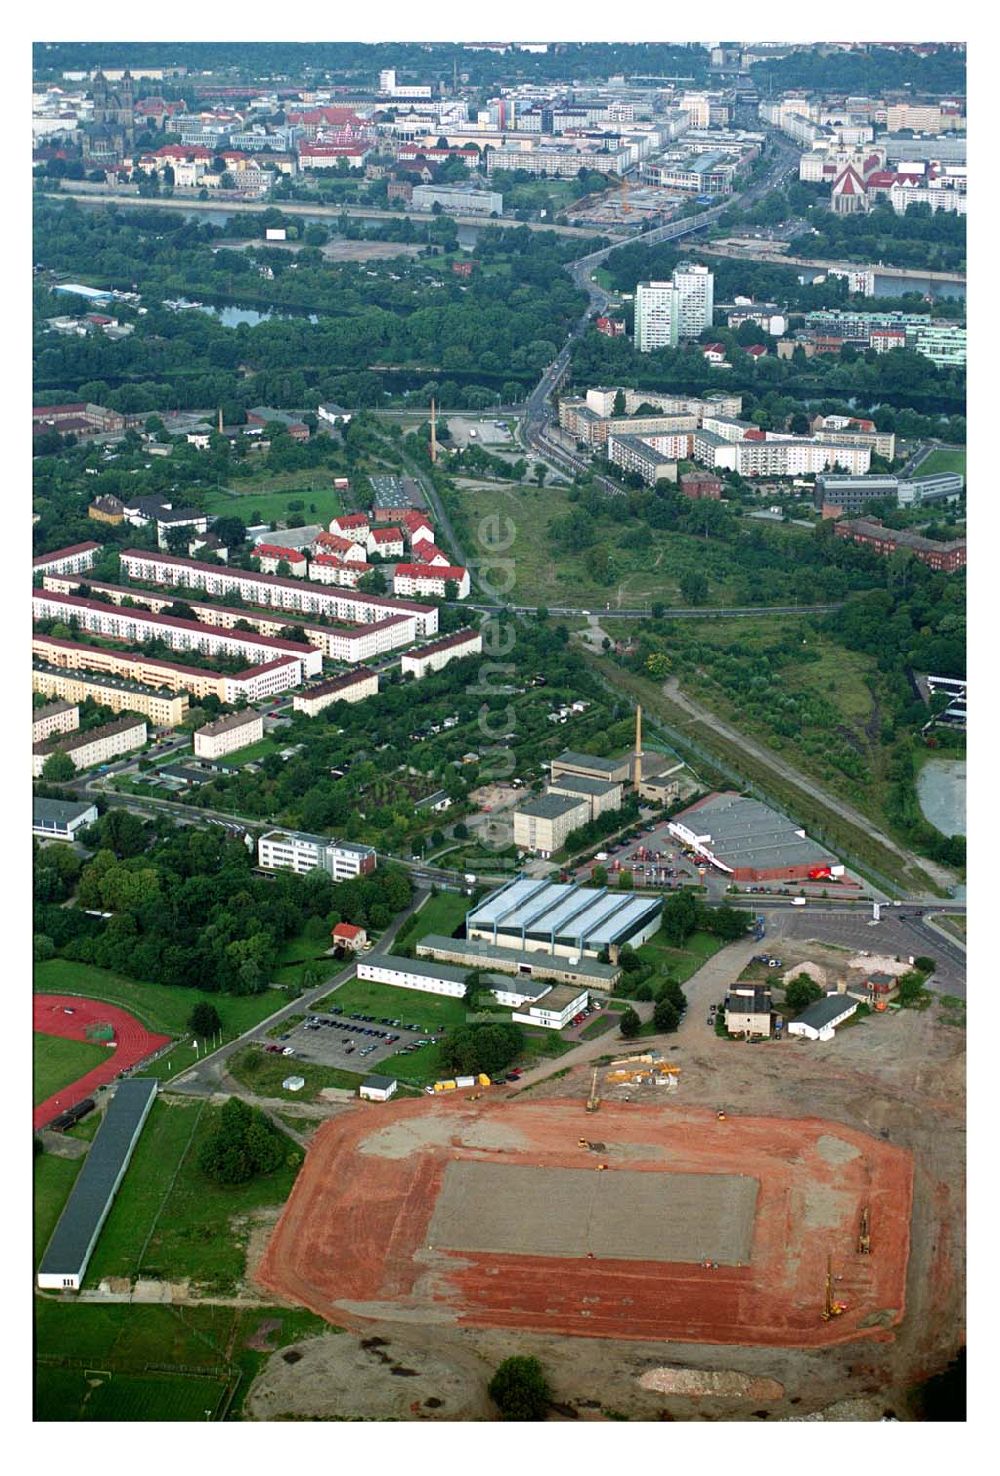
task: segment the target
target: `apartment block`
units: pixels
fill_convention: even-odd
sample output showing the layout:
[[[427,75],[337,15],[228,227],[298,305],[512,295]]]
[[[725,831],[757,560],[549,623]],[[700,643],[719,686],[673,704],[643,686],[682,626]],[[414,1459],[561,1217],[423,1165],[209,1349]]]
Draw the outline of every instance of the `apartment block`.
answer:
[[[482,652],[482,636],[478,630],[464,629],[416,650],[404,653],[401,659],[402,675],[411,674],[419,680],[428,673],[439,670],[451,661]]]
[[[436,608],[383,596],[370,595],[354,590],[334,590],[305,581],[238,570],[141,550],[126,550],[121,555],[121,567],[129,578],[141,582],[201,590],[208,596],[223,597],[235,591],[249,604],[360,624],[399,614],[415,614],[418,636],[432,635],[437,631],[438,613]],[[367,518],[364,536],[353,541],[365,542],[367,538]]]
[[[214,760],[258,742],[263,738],[263,716],[250,708],[227,715],[195,731],[193,747],[195,756],[202,759]]]
[[[93,540],[79,544],[70,546],[33,559],[32,564],[33,576],[49,573],[78,573],[92,568],[101,545]]]
[[[143,747],[147,740],[147,724],[145,719],[131,715],[125,715],[109,723],[93,729],[68,735],[60,735],[32,745],[32,773],[35,778],[41,777],[46,759],[54,752],[61,751],[68,755],[78,771],[97,765],[107,763],[121,755]]]
[[[461,566],[441,566],[418,563],[401,563],[396,565],[393,580],[393,594],[406,596],[413,595],[429,595],[442,599],[447,597],[447,584],[454,583],[457,588],[457,599],[467,598],[471,588],[469,571]]]
[[[966,566],[966,540],[939,542],[925,538],[908,530],[889,529],[875,520],[845,520],[834,523],[834,535],[864,545],[885,558],[899,549],[910,552],[914,557],[931,568],[943,572],[954,572]]]
[[[334,703],[341,701],[351,703],[361,701],[378,693],[379,689],[378,673],[365,667],[361,667],[354,671],[343,674],[323,683],[308,688],[293,697],[293,709],[312,717]]]
[[[79,707],[74,703],[65,700],[57,700],[32,710],[32,742],[41,742],[57,734],[69,732],[79,729]],[[33,684],[33,690],[58,698],[63,699],[65,694],[60,691],[50,691],[46,686],[38,686]]]
[[[89,698],[117,713],[124,712],[139,713],[156,727],[173,728],[182,724],[188,714],[189,702],[187,694],[144,688],[121,677],[105,676],[39,664],[36,660],[32,672],[32,686],[34,691],[64,700],[52,705],[65,707],[70,703],[82,703]],[[74,706],[70,711],[79,712]]]
[[[152,639],[161,639],[176,650],[195,650],[207,655],[218,654],[238,656],[256,664],[287,656],[297,657],[306,676],[318,675],[322,668],[322,652],[308,645],[205,624],[180,618],[154,614],[138,609],[105,604],[73,594],[32,590],[33,619],[78,620],[81,628],[97,635],[139,644]]]
[[[369,874],[376,869],[377,855],[374,847],[292,831],[272,830],[262,835],[258,842],[258,863],[265,870],[291,870],[298,874],[305,874],[318,867],[327,871],[335,882]]]
[[[672,458],[660,452],[652,443],[654,438],[641,439],[636,435],[621,435],[617,434],[609,437],[607,445],[608,460],[628,473],[637,473],[647,485],[653,486],[659,480],[677,481],[677,455],[687,455],[691,437],[656,437],[655,441],[683,442],[683,449],[676,451]]]
[[[591,816],[589,800],[578,796],[550,792],[520,804],[514,812],[514,843],[517,847],[546,859],[561,848],[570,832],[589,823]]]

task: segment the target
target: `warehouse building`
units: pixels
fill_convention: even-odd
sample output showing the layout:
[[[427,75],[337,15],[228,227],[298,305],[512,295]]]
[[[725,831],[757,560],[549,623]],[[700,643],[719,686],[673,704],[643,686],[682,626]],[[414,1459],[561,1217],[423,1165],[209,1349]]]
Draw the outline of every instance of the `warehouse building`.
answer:
[[[714,793],[675,816],[668,824],[669,834],[698,857],[737,882],[794,881],[840,878],[844,876],[844,866],[791,820],[757,801],[732,792]]]
[[[858,1001],[845,993],[835,992],[815,1001],[794,1020],[790,1021],[787,1028],[789,1035],[801,1036],[811,1040],[828,1041],[833,1039],[836,1027],[855,1014],[858,1008]]]
[[[459,963],[466,972],[473,969],[507,971],[518,976],[518,988],[529,979],[552,979],[565,982],[585,985],[593,989],[612,991],[620,973],[620,968],[613,964],[604,964],[587,957],[565,958],[514,947],[496,946],[482,939],[457,938],[428,933],[416,946],[417,957]]]
[[[442,185],[423,184],[413,186],[412,203],[414,209],[431,211],[436,203],[445,213],[490,215],[503,216],[503,196],[498,192],[485,189],[478,189],[471,185],[448,186]]]
[[[587,804],[589,812],[587,819],[592,820],[607,812],[621,807],[623,799],[623,785],[621,781],[606,780],[584,775],[563,774],[549,782],[548,794],[566,796],[583,801]]]
[[[550,762],[551,783],[555,784],[563,776],[579,776],[611,782],[626,782],[630,777],[632,765],[632,756],[627,754],[616,759],[579,753],[571,750],[565,750]]]
[[[662,901],[659,897],[645,897],[570,884],[560,884],[521,877],[497,889],[471,910],[466,919],[467,938],[484,940],[495,946],[544,953],[554,957],[597,958],[604,952],[616,964],[620,949],[626,943],[637,948],[659,930]]]
[[[139,1077],[120,1081],[53,1233],[38,1270],[36,1283],[40,1289],[79,1290],[92,1252],[137,1143],[157,1092],[157,1079]]]

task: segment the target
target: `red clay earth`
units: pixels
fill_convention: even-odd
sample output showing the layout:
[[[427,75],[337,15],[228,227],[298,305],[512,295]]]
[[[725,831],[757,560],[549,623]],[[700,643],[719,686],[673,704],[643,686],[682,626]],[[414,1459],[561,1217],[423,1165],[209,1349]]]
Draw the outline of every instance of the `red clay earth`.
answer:
[[[256,1275],[263,1286],[341,1325],[395,1318],[609,1338],[808,1347],[868,1338],[887,1340],[904,1315],[913,1175],[911,1153],[832,1121],[731,1116],[720,1123],[713,1112],[605,1103],[595,1119],[573,1101],[471,1103],[453,1098],[431,1102],[410,1100],[342,1115],[320,1127]],[[453,1159],[579,1169],[606,1162],[608,1171],[748,1174],[759,1180],[750,1265],[708,1269],[697,1263],[501,1254],[427,1248],[427,1234],[446,1166]],[[841,1317],[822,1321],[828,1255],[832,1257],[835,1299],[847,1305]],[[869,1206],[871,1255],[856,1252],[861,1211]],[[387,1130],[398,1138],[391,1158],[373,1141]],[[608,1149],[598,1156],[577,1144],[590,1132]],[[410,1151],[397,1143],[400,1130],[414,1134]],[[478,1141],[524,1146],[472,1147],[470,1135]]]
[[[35,994],[33,1006],[33,1028],[36,1032],[82,1041],[86,1040],[86,1027],[101,1023],[110,1023],[115,1029],[115,1044],[109,1047],[107,1060],[36,1107],[33,1116],[33,1127],[38,1129],[112,1080],[122,1072],[151,1056],[170,1041],[170,1036],[151,1033],[132,1015],[120,1008],[98,1001],[75,996],[59,996]]]

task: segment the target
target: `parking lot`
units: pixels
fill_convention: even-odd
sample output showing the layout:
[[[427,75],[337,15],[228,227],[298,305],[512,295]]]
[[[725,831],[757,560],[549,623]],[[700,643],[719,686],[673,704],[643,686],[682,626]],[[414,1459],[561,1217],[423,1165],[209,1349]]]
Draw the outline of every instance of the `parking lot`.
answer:
[[[439,1040],[447,1027],[440,1024],[420,1024],[420,996],[400,990],[400,1009],[404,1012],[393,1020],[350,1013],[337,1005],[324,1011],[311,1013],[276,1039],[262,1042],[266,1051],[287,1053],[290,1059],[360,1072],[373,1069],[392,1057],[405,1056],[419,1047]]]
[[[644,824],[637,838],[625,842],[615,841],[602,847],[608,859],[594,863],[605,867],[613,883],[621,870],[632,870],[634,887],[655,887],[667,890],[685,885],[708,881],[708,877],[700,876],[696,864],[684,856],[677,842],[668,832],[666,821],[656,825]],[[581,881],[589,877],[591,866],[581,867],[578,875]],[[635,835],[635,829],[628,834]]]
[[[492,449],[511,445],[511,434],[505,422],[499,419],[476,419],[460,417],[450,417],[447,423],[453,442],[460,450],[471,444],[479,444]]]

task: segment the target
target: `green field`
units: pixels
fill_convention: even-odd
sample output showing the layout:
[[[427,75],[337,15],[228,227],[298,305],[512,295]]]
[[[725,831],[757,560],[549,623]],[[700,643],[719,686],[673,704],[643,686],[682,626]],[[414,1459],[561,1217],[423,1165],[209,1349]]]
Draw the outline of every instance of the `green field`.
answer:
[[[317,473],[309,472],[267,476],[258,484],[250,483],[233,489],[232,493],[219,489],[209,492],[204,499],[205,512],[218,516],[236,516],[250,523],[253,513],[259,513],[261,522],[285,521],[290,514],[288,502],[300,502],[305,505],[299,510],[307,524],[321,523],[325,526],[344,509],[341,494],[328,487],[309,485]],[[279,486],[283,479],[286,487]]]
[[[935,449],[917,466],[916,476],[921,477],[953,472],[966,475],[966,451],[962,449]]]
[[[238,1081],[249,1088],[259,1097],[284,1098],[291,1100],[316,1100],[322,1088],[333,1087],[355,1091],[367,1073],[359,1074],[337,1068],[267,1053],[256,1047],[250,1046],[233,1055],[227,1062],[229,1072]],[[293,1094],[282,1088],[282,1081],[292,1074],[304,1077],[305,1086]]]
[[[379,1021],[382,1017],[416,1023],[424,1033],[429,1033],[437,1025],[453,1026],[465,1023],[467,1015],[465,1003],[461,998],[402,988],[354,978],[330,994],[329,1002],[338,1005],[347,1016],[352,1013],[371,1014]]]
[[[34,967],[34,990],[39,993],[76,994],[116,1004],[128,1010],[153,1032],[174,1035],[185,1033],[189,1016],[194,1005],[208,999],[214,1004],[223,1022],[224,1034],[229,1038],[244,1032],[288,1002],[280,991],[270,990],[258,995],[236,996],[215,994],[207,995],[198,990],[135,981],[113,972],[87,964],[56,958]]]
[[[513,563],[515,582],[503,597],[547,606],[582,605],[598,611],[661,601],[668,605],[684,605],[679,582],[684,573],[702,572],[709,580],[708,604],[740,603],[737,581],[741,573],[737,554],[725,544],[684,533],[650,531],[644,544],[636,549],[619,546],[619,529],[601,527],[601,538],[608,540],[615,574],[610,584],[598,584],[587,569],[585,552],[554,551],[549,531],[552,522],[574,510],[567,487],[499,484],[483,491],[456,491],[448,505],[460,504],[459,520],[471,531],[486,511],[509,518],[514,532],[507,556]],[[794,559],[795,542],[808,534],[776,523],[773,534],[788,541],[789,559]]]
[[[185,1307],[68,1302],[40,1297],[35,1300],[36,1354],[35,1418],[40,1421],[95,1420],[199,1420],[238,1417],[245,1394],[271,1352],[308,1337],[334,1335],[336,1331],[309,1312],[267,1307],[241,1308],[211,1305]]]
[[[213,1129],[216,1109],[203,1102],[169,1101],[157,1099],[98,1242],[85,1281],[91,1287],[107,1276],[176,1280],[190,1278],[209,1291],[230,1291],[243,1276],[250,1215],[260,1207],[282,1205],[291,1191],[302,1153],[289,1141],[287,1163],[273,1173],[236,1186],[221,1186],[203,1176],[196,1163],[199,1146]]]
[[[36,1264],[46,1247],[74,1182],[85,1158],[70,1159],[44,1152],[34,1160],[33,1174],[34,1228],[34,1254]]]
[[[108,1052],[106,1047],[87,1041],[80,1041],[34,1032],[33,1037],[33,1105],[38,1105],[107,1060]]]
[[[436,896],[431,896],[422,908],[404,923],[396,935],[395,944],[398,948],[405,942],[414,944],[431,932],[452,937],[457,928],[464,923],[465,917],[471,905],[470,899],[458,893],[443,892]]]
[[[689,937],[684,947],[679,949],[669,945],[660,932],[642,945],[637,951],[639,957],[655,965],[660,974],[671,973],[681,984],[700,968],[704,963],[724,946],[724,941],[710,934],[697,931]]]

